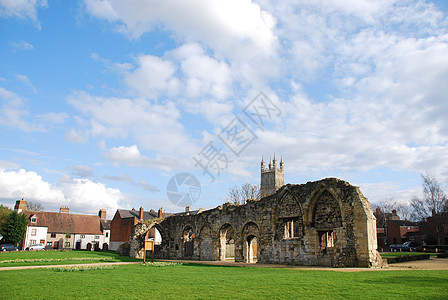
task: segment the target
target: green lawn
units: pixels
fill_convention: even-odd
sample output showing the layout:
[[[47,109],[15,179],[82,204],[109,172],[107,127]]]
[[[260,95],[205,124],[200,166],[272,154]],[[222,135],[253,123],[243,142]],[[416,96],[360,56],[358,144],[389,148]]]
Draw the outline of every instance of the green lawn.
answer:
[[[123,257],[112,251],[100,251],[96,252],[88,251],[77,251],[73,250],[67,251],[55,251],[29,251],[17,252],[0,252],[0,267],[20,266],[41,265],[75,264],[84,263],[114,262],[131,261],[142,261],[127,257]]]
[[[380,257],[384,258],[401,256],[405,256],[409,255],[414,256],[412,255],[428,254],[431,256],[432,256],[436,257],[437,253],[433,253],[417,252],[384,252],[379,254],[382,256]]]
[[[307,270],[275,268],[231,267],[199,265],[194,264],[162,267],[154,267],[139,264],[116,266],[110,269],[65,272],[49,269],[40,269],[9,271],[0,271],[1,299],[46,298],[114,298],[189,299],[292,299],[296,298],[307,299],[447,299],[448,271],[418,271],[414,270],[396,271],[379,271],[347,272]]]

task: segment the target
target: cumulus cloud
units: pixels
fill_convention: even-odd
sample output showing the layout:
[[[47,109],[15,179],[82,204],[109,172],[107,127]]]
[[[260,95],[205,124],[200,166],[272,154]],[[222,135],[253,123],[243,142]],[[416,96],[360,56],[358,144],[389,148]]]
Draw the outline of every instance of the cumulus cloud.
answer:
[[[46,0],[0,0],[0,17],[6,18],[10,17],[14,17],[22,19],[30,19],[40,30],[40,24],[37,17],[39,9],[46,9],[48,6]]]
[[[79,179],[65,178],[59,186],[60,190],[63,192],[71,210],[78,211],[82,211],[88,213],[97,213],[99,209],[107,209],[109,215],[111,215],[120,207],[120,203],[126,199],[125,195],[118,189],[106,187],[104,184],[95,182],[88,179]]]
[[[187,155],[193,151],[196,151],[196,148],[185,132],[184,127],[180,121],[180,112],[174,103],[170,102],[166,102],[162,104],[154,104],[147,100],[139,98],[135,99],[125,98],[109,98],[93,96],[83,92],[76,92],[67,99],[74,107],[82,113],[83,118],[87,118],[88,122],[87,134],[92,137],[111,138],[133,138],[142,149],[159,152],[168,155],[175,154],[179,154],[179,149],[183,149],[182,154]]]
[[[119,207],[126,197],[120,190],[108,187],[101,183],[98,183],[88,179],[74,179],[66,176],[59,184],[52,184],[44,180],[40,175],[35,172],[23,169],[15,170],[10,170],[0,169],[0,199],[6,203],[11,203],[16,200],[23,198],[29,201],[39,202],[48,210],[57,210],[62,205],[69,206],[72,212],[97,213],[100,208],[107,209],[111,215]]]
[[[0,170],[0,199],[14,200],[24,198],[42,203],[57,204],[64,203],[65,199],[64,195],[60,189],[43,180],[43,178],[35,172],[22,169],[16,171]]]
[[[176,0],[164,1],[146,1],[98,0],[85,0],[85,7],[87,12],[94,16],[111,22],[116,25],[116,29],[134,38],[138,37],[159,27],[159,23],[167,29],[174,32],[178,37],[188,42],[200,41],[208,45],[216,51],[229,56],[251,57],[256,53],[263,55],[270,55],[275,48],[276,38],[272,31],[275,21],[269,12],[262,10],[259,5],[249,0],[233,0],[229,1],[215,0],[198,0],[186,2]]]
[[[156,99],[161,95],[165,95],[170,96],[177,95],[180,83],[178,79],[175,77],[176,67],[171,61],[165,60],[155,56],[149,55],[142,55],[138,57],[138,68],[129,73],[126,74],[125,81],[129,86],[141,92],[142,94],[151,99]]]

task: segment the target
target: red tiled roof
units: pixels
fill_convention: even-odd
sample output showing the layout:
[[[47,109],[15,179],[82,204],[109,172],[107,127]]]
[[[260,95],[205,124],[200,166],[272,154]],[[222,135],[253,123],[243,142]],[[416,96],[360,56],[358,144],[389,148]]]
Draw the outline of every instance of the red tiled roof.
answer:
[[[50,212],[26,212],[27,217],[35,216],[37,219],[37,224],[29,223],[32,225],[43,227],[48,227],[48,233],[60,233],[83,234],[102,234],[101,230],[100,217],[93,215],[83,215],[66,213]]]

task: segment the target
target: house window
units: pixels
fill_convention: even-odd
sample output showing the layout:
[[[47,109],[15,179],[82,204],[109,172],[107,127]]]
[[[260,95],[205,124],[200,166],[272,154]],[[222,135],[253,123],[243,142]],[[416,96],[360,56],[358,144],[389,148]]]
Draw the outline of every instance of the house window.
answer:
[[[106,239],[108,237],[109,233],[110,232],[106,232],[105,235]]]
[[[36,217],[32,217],[34,218],[31,218],[31,223],[36,223],[37,222],[37,218]]]
[[[65,242],[64,247],[68,248],[69,246],[70,248],[70,242]]]
[[[322,254],[326,254],[328,249],[334,247],[334,235],[333,231],[321,231],[320,233],[319,231],[320,246],[320,250]]]
[[[47,242],[47,246],[52,246],[52,242],[50,241],[51,242]]]
[[[86,235],[82,234],[81,233],[80,238],[85,238],[85,236]]]
[[[36,232],[37,230],[36,229],[32,229],[31,232],[31,236],[36,236]]]
[[[43,239],[41,239],[40,242],[40,244],[45,244],[45,240]]]
[[[33,245],[37,244],[36,240],[30,240],[30,244]]]
[[[101,238],[97,235],[95,235],[94,239],[98,239]]]
[[[56,238],[56,234],[55,233],[51,233],[51,238]]]

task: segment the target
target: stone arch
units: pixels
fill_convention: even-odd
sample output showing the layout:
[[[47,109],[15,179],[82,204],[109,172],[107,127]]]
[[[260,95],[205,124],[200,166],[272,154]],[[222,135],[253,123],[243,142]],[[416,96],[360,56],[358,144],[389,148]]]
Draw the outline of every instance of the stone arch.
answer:
[[[203,225],[200,231],[199,238],[199,254],[200,260],[213,260],[213,246],[212,231],[211,226],[207,225]]]
[[[318,228],[331,228],[338,227],[342,226],[342,222],[345,218],[343,213],[342,204],[340,200],[334,192],[330,189],[323,187],[313,193],[313,197],[310,197],[306,215],[304,217],[304,221],[306,225],[311,227]],[[324,221],[315,222],[316,217],[323,217]],[[332,210],[335,214],[335,219],[331,218]],[[316,209],[318,210],[316,216]],[[319,209],[323,209],[320,212]]]
[[[304,236],[304,229],[303,210],[301,204],[286,187],[279,196],[276,209],[276,219],[274,220],[275,226],[275,237],[280,240],[284,239],[301,238]]]
[[[219,254],[218,256],[220,261],[231,260],[235,260],[235,247],[236,233],[235,229],[231,224],[227,223],[226,223],[221,226],[221,227],[218,234],[219,244]]]
[[[194,254],[194,241],[196,237],[193,228],[194,227],[190,225],[186,225],[183,229],[181,238],[182,242],[182,245],[183,257],[189,258],[193,256]]]
[[[162,238],[162,243],[166,243],[168,240],[168,236],[165,230],[160,224],[162,220],[157,219],[135,225],[131,233],[129,247],[130,245],[130,251],[129,256],[136,258],[143,258],[144,252],[144,242],[146,238],[148,232],[152,227],[156,227],[160,234]]]
[[[310,208],[308,218],[310,226],[315,230],[314,233],[317,240],[316,247],[316,253],[319,253],[323,255],[327,254],[334,255],[337,250],[336,239],[337,241],[337,231],[334,230],[342,227],[343,218],[340,200],[338,198],[331,190],[323,188],[315,196],[310,204]]]
[[[244,262],[249,263],[253,263],[257,262],[259,250],[258,244],[259,245],[260,232],[259,227],[255,222],[250,221],[245,224],[242,229],[241,234],[243,246],[243,250]]]

